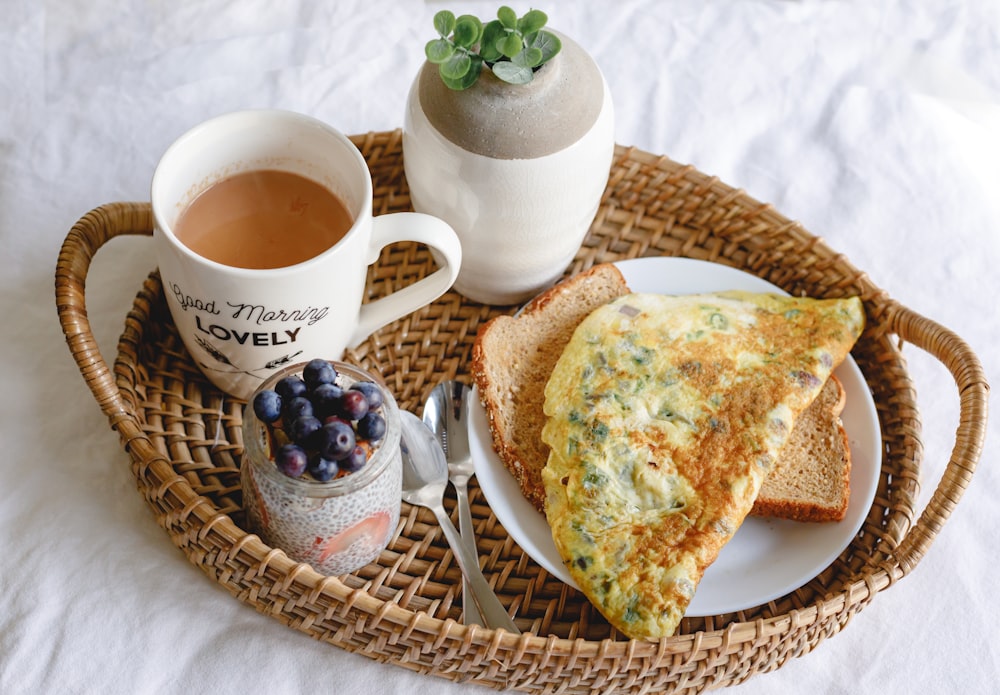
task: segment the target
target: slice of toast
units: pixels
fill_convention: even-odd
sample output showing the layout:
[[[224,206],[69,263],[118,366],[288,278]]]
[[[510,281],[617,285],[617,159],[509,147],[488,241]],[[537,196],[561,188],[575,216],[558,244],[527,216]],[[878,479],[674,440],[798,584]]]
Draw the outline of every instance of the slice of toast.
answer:
[[[472,372],[489,424],[494,448],[532,505],[544,514],[545,491],[540,472],[548,460],[548,449],[539,436],[546,419],[543,411],[545,386],[555,364],[579,323],[596,308],[630,291],[621,272],[613,264],[599,264],[558,284],[532,300],[518,316],[499,316],[486,323],[479,331],[472,350]],[[785,452],[765,482],[752,514],[807,521],[839,520],[845,515],[849,490],[850,452],[845,432],[839,418],[844,402],[843,386],[833,377],[810,408],[800,417]]]
[[[472,350],[472,371],[489,423],[495,449],[503,463],[519,483],[524,496],[540,511],[544,510],[545,489],[540,475],[548,459],[548,447],[539,436],[546,419],[543,411],[545,387],[554,366],[579,323],[594,309],[628,292],[626,281],[615,265],[600,264],[570,278],[539,295],[528,304],[517,317],[500,316],[490,320],[479,331]]]
[[[795,424],[791,437],[762,486],[751,512],[752,515],[804,521],[839,521],[845,517],[849,500],[850,486],[851,455],[847,434],[839,417],[846,402],[846,393],[841,382],[832,375],[818,396]]]

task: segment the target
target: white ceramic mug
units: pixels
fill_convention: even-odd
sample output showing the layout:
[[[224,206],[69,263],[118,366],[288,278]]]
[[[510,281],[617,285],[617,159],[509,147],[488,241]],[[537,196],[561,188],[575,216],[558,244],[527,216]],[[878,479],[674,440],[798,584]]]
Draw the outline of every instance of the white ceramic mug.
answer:
[[[339,359],[346,348],[355,346],[379,328],[435,300],[452,286],[461,266],[461,245],[450,225],[432,216],[418,213],[394,213],[374,217],[372,212],[373,190],[370,172],[361,153],[345,135],[316,119],[289,111],[261,110],[230,113],[202,123],[181,136],[164,154],[153,176],[151,193],[156,253],[168,306],[183,342],[205,375],[222,390],[245,400],[268,375],[288,364],[314,358]],[[224,265],[199,256],[177,239],[174,229],[180,215],[196,196],[223,178],[254,169],[286,170],[324,185],[345,203],[355,222],[341,240],[317,256],[295,265],[272,269],[248,269]],[[385,246],[399,241],[414,241],[431,246],[440,268],[427,277],[378,300],[362,304],[367,271]]]

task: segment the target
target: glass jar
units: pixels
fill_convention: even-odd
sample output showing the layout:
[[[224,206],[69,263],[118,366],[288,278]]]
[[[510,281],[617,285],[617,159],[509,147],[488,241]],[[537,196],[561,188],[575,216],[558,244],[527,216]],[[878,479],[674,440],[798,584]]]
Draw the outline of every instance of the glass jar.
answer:
[[[243,502],[249,528],[270,546],[282,549],[291,559],[311,564],[317,571],[331,576],[349,573],[375,560],[391,539],[398,524],[401,502],[402,468],[400,449],[400,419],[397,405],[391,393],[366,372],[347,364],[331,361],[338,373],[336,384],[346,390],[357,381],[370,381],[378,386],[384,400],[380,410],[386,424],[386,432],[361,470],[322,483],[307,477],[293,478],[280,471],[273,461],[268,426],[257,418],[250,399],[245,409],[243,421],[244,452],[241,465]],[[301,374],[304,362],[278,371],[260,386],[257,391],[272,389],[284,377]]]

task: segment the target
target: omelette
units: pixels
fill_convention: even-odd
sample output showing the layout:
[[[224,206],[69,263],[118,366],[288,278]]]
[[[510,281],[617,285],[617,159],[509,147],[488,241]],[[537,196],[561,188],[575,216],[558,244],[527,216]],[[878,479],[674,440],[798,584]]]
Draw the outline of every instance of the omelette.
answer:
[[[579,325],[554,368],[545,390],[543,439],[551,451],[542,474],[546,493],[545,510],[559,554],[579,587],[610,623],[629,638],[654,639],[674,634],[703,574],[749,513],[762,483],[800,415],[818,394],[834,368],[846,357],[862,331],[865,316],[859,298],[821,300],[735,291],[691,296],[629,294],[594,311]]]

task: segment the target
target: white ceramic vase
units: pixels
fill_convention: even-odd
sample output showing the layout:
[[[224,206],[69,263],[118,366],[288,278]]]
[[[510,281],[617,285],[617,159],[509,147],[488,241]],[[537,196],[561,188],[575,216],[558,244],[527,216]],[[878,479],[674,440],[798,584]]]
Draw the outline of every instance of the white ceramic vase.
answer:
[[[526,85],[511,85],[498,80],[485,66],[476,85],[460,93],[446,88],[433,64],[425,63],[415,79],[408,98],[403,135],[404,167],[414,209],[443,219],[453,227],[462,242],[463,266],[453,287],[468,298],[488,304],[514,304],[529,298],[558,279],[575,256],[593,221],[605,189],[614,151],[614,115],[610,91],[596,64],[579,45],[560,34],[563,47],[559,54],[537,72],[534,80]]]

